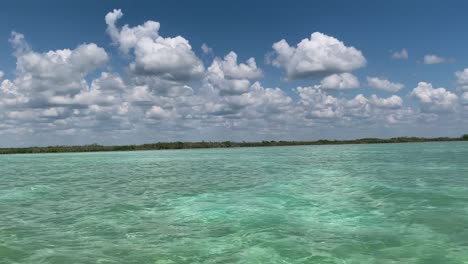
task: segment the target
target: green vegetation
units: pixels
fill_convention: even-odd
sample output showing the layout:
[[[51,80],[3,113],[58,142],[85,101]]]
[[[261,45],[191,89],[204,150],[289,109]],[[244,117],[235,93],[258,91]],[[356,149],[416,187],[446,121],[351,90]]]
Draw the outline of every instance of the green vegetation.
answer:
[[[135,145],[111,146],[103,146],[95,144],[80,146],[58,146],[38,147],[16,148],[0,148],[0,154],[13,154],[36,153],[52,153],[75,152],[89,152],[112,151],[129,151],[152,150],[181,149],[214,148],[226,148],[251,147],[284,146],[307,145],[327,145],[350,144],[370,144],[393,143],[429,142],[454,141],[468,141],[468,133],[459,138],[451,138],[447,137],[431,138],[405,137],[400,137],[387,139],[371,138],[367,138],[351,140],[329,140],[307,141],[273,141],[251,142],[232,142],[230,141],[218,142],[160,142],[151,144]]]

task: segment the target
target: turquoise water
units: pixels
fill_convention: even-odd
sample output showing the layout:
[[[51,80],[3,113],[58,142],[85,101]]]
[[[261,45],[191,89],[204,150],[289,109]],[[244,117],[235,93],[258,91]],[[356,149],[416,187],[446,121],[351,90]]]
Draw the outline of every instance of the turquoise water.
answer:
[[[68,154],[10,155],[0,156],[0,263],[103,263],[321,263],[468,263],[468,144],[459,142],[445,143],[319,146],[184,150]]]

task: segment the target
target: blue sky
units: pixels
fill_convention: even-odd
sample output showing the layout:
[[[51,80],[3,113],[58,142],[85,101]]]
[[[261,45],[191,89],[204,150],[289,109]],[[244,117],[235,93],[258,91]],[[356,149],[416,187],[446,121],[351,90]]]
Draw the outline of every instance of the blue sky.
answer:
[[[109,144],[172,140],[232,140],[350,138],[369,136],[383,136],[418,135],[425,136],[456,135],[468,129],[466,125],[465,83],[464,75],[454,75],[468,67],[467,1],[291,1],[287,3],[283,1],[141,1],[137,3],[126,1],[84,1],[76,2],[50,1],[7,1],[0,10],[0,68],[4,74],[3,79],[13,83],[16,96],[21,93],[27,102],[22,106],[3,103],[4,114],[3,144],[41,144],[86,143],[91,140]],[[115,122],[121,122],[125,128],[115,124],[108,126],[105,120],[83,110],[111,106],[90,100],[78,107],[76,103],[48,103],[32,105],[31,101],[48,96],[62,96],[73,98],[77,93],[64,94],[55,91],[54,85],[47,81],[39,87],[25,87],[23,76],[45,76],[29,72],[27,54],[45,54],[49,51],[72,49],[83,43],[94,43],[107,54],[98,65],[78,74],[88,83],[81,88],[83,93],[92,90],[91,84],[105,71],[121,78],[125,86],[118,94],[123,96],[118,104],[129,103],[129,117],[108,117]],[[112,38],[103,17],[114,9],[121,9],[124,15],[115,23],[119,31],[124,24],[135,27],[149,20],[160,22],[159,36],[170,38],[180,36],[190,44],[192,57],[203,64],[204,70],[186,80],[170,80],[173,87],[190,86],[198,98],[184,98],[188,101],[207,100],[189,107],[190,111],[174,103],[168,103],[163,100],[182,100],[180,93],[178,98],[161,94],[160,87],[169,85],[159,71],[141,74],[129,69],[132,63],[138,64],[137,45],[131,47],[129,52],[123,52],[121,39]],[[361,53],[366,63],[346,69],[331,67],[328,75],[350,73],[360,82],[351,87],[326,89],[321,82],[326,76],[309,75],[310,68],[303,78],[287,78],[287,68],[292,67],[290,61],[274,65],[272,61],[280,55],[271,46],[284,38],[292,48],[315,32],[319,32],[342,43],[345,48],[353,47]],[[227,96],[223,92],[232,76],[216,84],[209,80],[209,68],[216,58],[221,59],[231,51],[235,51],[238,65],[253,57],[262,76],[236,76],[252,85],[257,82],[265,89],[279,87],[291,100],[292,108],[267,106],[252,102],[257,108],[255,114],[247,101],[253,88]],[[144,107],[122,95],[144,84],[155,99]],[[346,105],[359,94],[369,100],[369,108],[384,108],[389,111],[368,109],[359,119]],[[391,93],[370,87],[368,77],[404,85],[402,89]],[[21,33],[30,50],[21,55],[15,54],[15,45],[9,42],[13,31]],[[231,111],[228,117],[208,112],[187,114],[209,103]],[[16,116],[27,116],[28,111],[60,112],[60,118],[28,115],[42,122],[20,121]],[[313,98],[313,106],[307,104],[296,89],[300,86],[322,92]],[[397,96],[403,101],[392,106],[383,106],[375,101],[370,103],[372,94],[381,99]],[[279,110],[286,116],[297,116],[296,120],[260,116],[257,109],[269,109],[271,115]],[[317,96],[330,96],[339,101],[334,105],[317,101]],[[149,118],[151,109],[171,112],[153,119]],[[406,59],[391,58],[393,54],[404,49],[409,53]],[[235,113],[233,101],[243,98],[242,109]],[[219,90],[216,96],[204,93],[206,86]],[[93,124],[67,126],[71,119],[79,123],[85,120]],[[431,65],[423,60],[426,55],[437,56]],[[203,43],[213,50],[205,54],[201,48]],[[415,91],[421,82],[432,85]],[[323,114],[332,108],[333,112],[323,120]],[[18,134],[19,123],[24,125],[22,132]],[[116,109],[106,108],[105,112],[114,113]],[[401,122],[393,122],[395,116],[401,117]],[[263,127],[259,133],[254,132],[259,126]],[[392,119],[391,126],[383,121]],[[142,119],[152,119],[149,123]]]

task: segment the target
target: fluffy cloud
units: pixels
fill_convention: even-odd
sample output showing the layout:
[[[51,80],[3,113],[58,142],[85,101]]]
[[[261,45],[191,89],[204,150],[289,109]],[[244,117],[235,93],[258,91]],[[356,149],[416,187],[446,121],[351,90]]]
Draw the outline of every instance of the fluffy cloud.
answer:
[[[322,89],[329,90],[327,89],[334,90],[342,90],[349,89],[358,88],[360,84],[358,78],[352,74],[348,73],[344,73],[340,74],[335,74],[328,76],[323,79],[318,87]]]
[[[0,71],[0,80],[3,78],[4,74],[4,72],[2,71]]]
[[[408,119],[407,111],[403,111],[403,100],[399,97],[395,95],[385,98],[380,98],[373,94],[369,99],[360,93],[351,99],[342,98],[338,98],[327,94],[323,91],[312,87],[298,87],[296,90],[299,96],[299,107],[304,115],[305,119],[322,120],[332,120],[336,124],[348,124],[355,125],[361,122],[377,122],[381,124],[393,124],[403,122]]]
[[[291,79],[318,78],[337,73],[348,72],[365,66],[367,62],[361,51],[353,47],[347,47],[344,43],[333,37],[318,32],[314,32],[309,39],[304,39],[295,47],[288,44],[286,40],[281,40],[273,44],[274,56],[271,61],[274,66],[281,67],[286,70],[286,78]]]
[[[78,94],[87,90],[88,86],[85,77],[92,72],[105,64],[108,60],[108,56],[105,50],[93,43],[89,44],[83,44],[72,50],[66,49],[45,52],[41,53],[31,50],[21,34],[13,32],[10,40],[15,50],[15,55],[17,59],[16,77],[13,81],[5,80],[1,83],[3,92],[11,95],[14,94],[18,100],[29,104],[30,107],[43,107],[50,106],[54,103],[52,99],[57,96],[73,96]]]
[[[247,120],[251,119],[276,120],[288,117],[294,109],[293,100],[288,96],[279,88],[265,88],[258,82],[256,82],[249,87],[247,92],[236,95],[229,95],[213,96],[203,109],[208,114],[218,116],[223,116],[229,118],[234,118],[239,120],[243,119]]]
[[[66,49],[53,51],[49,51],[45,53],[38,53],[23,47],[28,47],[23,35],[19,33],[13,32],[10,41],[15,49],[15,54],[18,60],[17,64],[18,70],[35,74],[40,77],[45,78],[55,75],[66,75],[71,72],[75,72],[82,75],[85,75],[107,62],[108,56],[105,50],[92,43],[79,45],[75,50]]]
[[[387,79],[383,79],[376,77],[367,77],[367,81],[369,86],[376,89],[383,90],[385,91],[394,93],[400,91],[403,87],[404,89],[404,85],[400,83],[395,83],[391,82]]]
[[[371,106],[367,98],[360,94],[351,99],[337,98],[331,95],[327,95],[324,91],[316,89],[313,87],[298,87],[296,90],[300,98],[299,104],[305,114],[305,118],[314,119],[338,119],[342,122],[346,122],[352,120],[364,119],[369,117],[371,113]]]
[[[85,85],[83,77],[106,63],[108,59],[108,55],[104,50],[93,43],[79,45],[75,50],[66,49],[39,53],[23,47],[28,46],[24,41],[24,36],[14,32],[11,41],[15,49],[15,54],[17,58],[17,73],[18,77],[15,81],[15,85],[20,86],[22,90],[26,90],[30,92],[42,92],[62,94],[71,93],[76,93],[84,89]]]
[[[408,59],[409,55],[406,49],[402,49],[401,51],[397,51],[393,53],[392,54],[392,58],[395,59]]]
[[[0,87],[0,107],[4,113],[0,118],[10,128],[0,131],[0,133],[19,133],[48,133],[48,131],[62,135],[80,131],[87,131],[107,129],[116,130],[123,128],[125,121],[121,118],[122,110],[126,103],[122,101],[121,95],[125,90],[126,85],[121,77],[116,74],[104,72],[90,83],[86,80],[98,69],[106,65],[109,57],[105,50],[93,43],[80,45],[74,49],[63,49],[40,52],[32,50],[22,34],[13,32],[10,41],[13,47],[17,62],[16,63],[15,78],[11,80],[7,79],[2,81]]]
[[[130,28],[128,25],[124,25],[120,31],[116,25],[117,20],[121,18],[124,15],[120,9],[114,9],[113,11],[108,13],[105,17],[105,21],[107,25],[107,31],[111,38],[114,44],[119,46],[119,47],[124,53],[128,53],[130,49],[135,48],[140,41],[145,38],[154,39],[159,37],[160,22],[148,21],[143,24],[135,27]]]
[[[422,112],[435,113],[443,113],[452,112],[456,110],[458,103],[458,96],[452,92],[448,91],[444,88],[433,88],[432,84],[424,82],[419,82],[417,87],[413,89],[411,95],[419,100]]]
[[[401,108],[403,104],[403,101],[399,96],[393,95],[387,98],[379,98],[375,95],[372,95],[370,99],[370,103],[373,105],[378,108],[382,108],[395,109]]]
[[[279,88],[264,88],[258,81],[251,86],[251,90],[247,93],[240,96],[244,102],[248,102],[248,105],[245,110],[246,110],[245,115],[258,118],[275,119],[286,117],[293,111],[293,101],[284,91]]]
[[[131,50],[134,50],[135,61],[130,64],[131,71],[138,75],[156,76],[166,80],[179,81],[185,81],[200,78],[204,72],[204,68],[203,64],[193,51],[189,41],[180,36],[163,38],[159,34],[160,23],[153,21],[148,21],[141,25],[132,28],[125,24],[120,30],[116,25],[117,20],[123,16],[122,10],[114,10],[106,15],[105,19],[107,26],[107,31],[113,41],[123,52],[127,53]]]
[[[103,72],[99,78],[93,80],[90,87],[73,96],[72,95],[58,96],[54,96],[49,99],[49,102],[55,105],[73,105],[77,106],[100,105],[112,105],[116,104],[120,102],[120,94],[123,93],[126,86],[122,78],[118,75],[114,73]]]
[[[458,88],[459,88],[463,91],[468,91],[468,68],[467,68],[462,71],[459,71],[455,73],[455,74],[457,78],[457,84]]]
[[[425,55],[423,59],[423,63],[426,64],[437,64],[445,62],[447,60],[444,58],[436,55],[430,54],[432,55]]]
[[[298,87],[296,90],[300,98],[300,103],[305,111],[306,118],[337,118],[343,115],[342,110],[337,98],[326,94],[322,91],[313,87]]]
[[[214,59],[211,65],[208,69],[206,80],[209,85],[222,94],[233,95],[246,93],[250,86],[250,81],[261,77],[262,73],[260,69],[258,69],[254,58],[250,58],[244,63],[237,63],[237,55],[235,52],[231,52],[222,59],[218,58]]]
[[[15,108],[15,107],[27,104],[29,102],[29,98],[27,97],[19,91],[18,87],[11,81],[7,79],[8,80],[3,80],[0,84],[0,106],[7,107],[5,110],[9,111],[8,107],[10,107]]]

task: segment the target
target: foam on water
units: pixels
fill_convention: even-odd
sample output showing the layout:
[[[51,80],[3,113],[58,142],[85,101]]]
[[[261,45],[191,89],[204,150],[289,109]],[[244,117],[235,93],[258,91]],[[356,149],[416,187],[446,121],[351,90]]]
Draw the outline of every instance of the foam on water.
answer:
[[[443,143],[285,147],[162,151],[0,156],[0,263],[244,263],[468,263],[468,143]]]

